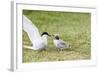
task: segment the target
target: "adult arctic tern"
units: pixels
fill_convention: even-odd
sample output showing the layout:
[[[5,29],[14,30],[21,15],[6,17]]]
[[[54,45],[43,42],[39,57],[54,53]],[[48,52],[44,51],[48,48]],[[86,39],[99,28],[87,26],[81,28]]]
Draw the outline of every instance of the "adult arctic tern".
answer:
[[[47,41],[47,36],[50,35],[46,32],[43,32],[41,36],[39,33],[39,30],[38,29],[27,17],[23,15],[23,29],[26,33],[27,31],[27,33],[29,37],[31,42],[32,42],[33,46],[29,46],[25,45],[22,47],[29,48],[35,50],[39,50],[46,49]]]

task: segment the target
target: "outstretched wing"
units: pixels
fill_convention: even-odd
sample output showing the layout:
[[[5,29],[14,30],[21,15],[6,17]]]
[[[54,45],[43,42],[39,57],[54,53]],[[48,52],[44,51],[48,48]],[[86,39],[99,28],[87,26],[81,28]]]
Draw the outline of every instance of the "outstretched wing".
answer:
[[[25,16],[23,14],[23,29],[26,33],[27,32],[28,35],[30,40],[31,40],[32,43],[35,48],[38,47],[38,46],[41,42],[41,37],[39,33],[38,28],[30,21],[32,20],[30,20]]]

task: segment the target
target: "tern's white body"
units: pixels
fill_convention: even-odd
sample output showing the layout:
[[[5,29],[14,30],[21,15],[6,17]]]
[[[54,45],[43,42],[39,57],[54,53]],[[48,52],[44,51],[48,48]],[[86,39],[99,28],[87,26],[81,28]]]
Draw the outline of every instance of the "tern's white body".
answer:
[[[54,44],[57,48],[61,50],[65,49],[70,48],[70,45],[64,42],[64,41],[60,39],[58,34],[54,34],[56,35],[53,35],[53,40]]]
[[[58,49],[64,49],[69,48],[69,45],[64,42],[64,41],[59,39],[59,40],[54,39],[53,41],[55,45]]]
[[[25,45],[22,47],[29,48],[35,50],[36,50],[46,49],[47,41],[47,35],[45,35],[41,36],[39,33],[38,29],[27,17],[23,15],[23,29],[26,33],[27,31],[27,33],[29,37],[31,42],[32,42],[33,46],[29,46]]]

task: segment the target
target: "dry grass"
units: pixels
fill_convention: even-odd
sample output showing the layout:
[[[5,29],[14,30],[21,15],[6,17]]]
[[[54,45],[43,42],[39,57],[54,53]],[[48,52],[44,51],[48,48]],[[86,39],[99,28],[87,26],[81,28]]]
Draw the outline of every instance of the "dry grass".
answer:
[[[39,11],[32,11],[24,10],[23,13],[25,15],[35,24],[36,24],[36,25],[40,32],[41,34],[44,31],[46,31],[52,34],[57,33],[59,33],[61,38],[68,43],[72,44],[70,49],[63,50],[65,51],[58,52],[56,48],[53,43],[53,42],[49,37],[48,40],[48,44],[47,48],[49,48],[45,51],[35,51],[30,49],[24,48],[23,49],[23,62],[35,62],[52,61],[56,61],[73,60],[81,60],[90,59],[91,55],[91,27],[90,29],[91,25],[90,21],[91,15],[88,13],[78,13],[72,12],[74,13],[70,12],[55,12]],[[32,45],[28,37],[26,32],[23,31],[23,44]]]

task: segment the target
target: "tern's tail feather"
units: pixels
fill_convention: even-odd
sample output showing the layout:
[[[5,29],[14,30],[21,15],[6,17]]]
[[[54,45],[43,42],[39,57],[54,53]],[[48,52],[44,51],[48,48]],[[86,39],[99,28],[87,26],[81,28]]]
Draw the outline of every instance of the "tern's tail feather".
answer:
[[[26,48],[36,50],[42,50],[38,48],[36,48],[33,46],[31,46],[23,45],[23,48]]]
[[[23,48],[34,49],[33,46],[31,46],[23,45]]]

